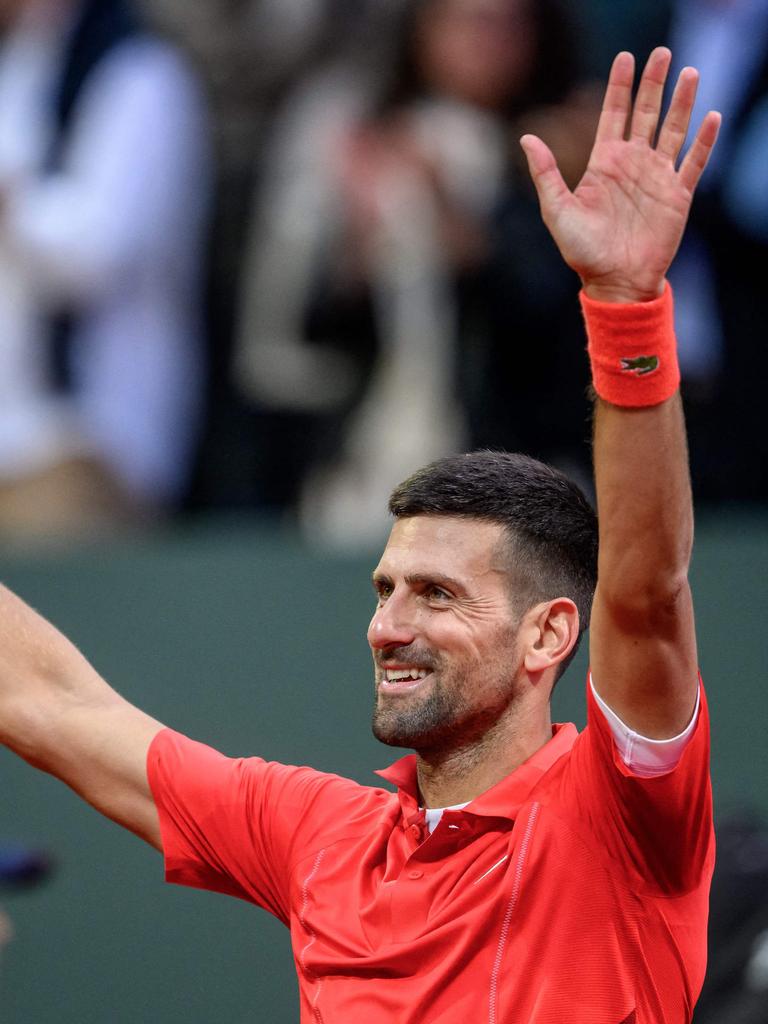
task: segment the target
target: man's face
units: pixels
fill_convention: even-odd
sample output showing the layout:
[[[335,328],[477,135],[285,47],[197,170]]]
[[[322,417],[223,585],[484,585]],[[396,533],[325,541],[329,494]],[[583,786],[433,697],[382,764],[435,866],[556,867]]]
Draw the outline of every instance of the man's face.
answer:
[[[517,621],[510,600],[510,582],[503,556],[504,531],[500,525],[459,517],[417,516],[396,521],[373,579],[379,601],[367,634],[375,665],[375,704],[372,731],[381,742],[425,751],[457,748],[480,739],[516,697],[515,680],[520,660],[516,645]]]

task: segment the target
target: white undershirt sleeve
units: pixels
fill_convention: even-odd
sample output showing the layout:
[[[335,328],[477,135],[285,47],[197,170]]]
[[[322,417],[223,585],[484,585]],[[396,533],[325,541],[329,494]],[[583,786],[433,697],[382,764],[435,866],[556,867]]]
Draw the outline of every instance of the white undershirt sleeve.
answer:
[[[622,760],[633,773],[644,778],[650,778],[668,773],[676,767],[694,732],[700,708],[700,689],[697,693],[696,703],[691,721],[683,732],[676,736],[668,739],[656,740],[645,737],[635,732],[623,723],[620,719],[602,699],[596,690],[590,673],[589,684],[596,703],[610,726],[617,749]]]

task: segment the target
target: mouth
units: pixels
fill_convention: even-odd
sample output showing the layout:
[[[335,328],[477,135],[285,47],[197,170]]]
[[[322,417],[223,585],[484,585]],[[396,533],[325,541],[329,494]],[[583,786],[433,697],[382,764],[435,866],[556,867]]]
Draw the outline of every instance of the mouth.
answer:
[[[411,693],[421,687],[427,679],[434,673],[429,669],[413,666],[386,667],[380,666],[378,689],[380,693],[390,695]]]

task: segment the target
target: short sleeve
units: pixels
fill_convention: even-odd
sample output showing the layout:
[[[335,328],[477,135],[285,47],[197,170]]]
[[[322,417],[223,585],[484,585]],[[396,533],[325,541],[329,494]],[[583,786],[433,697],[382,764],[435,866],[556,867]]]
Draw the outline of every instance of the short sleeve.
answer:
[[[165,728],[150,745],[147,763],[148,779],[159,815],[167,881],[228,894],[258,904],[287,924],[289,919],[291,869],[298,859],[308,855],[314,841],[322,845],[321,834],[352,807],[361,788],[354,782],[306,768],[284,765],[255,758],[230,758],[207,746]]]
[[[623,866],[625,875],[634,888],[668,896],[681,895],[698,887],[712,867],[714,852],[710,774],[709,716],[704,689],[700,688],[700,709],[694,728],[678,761],[669,771],[649,777],[635,771],[625,763],[617,747],[609,724],[598,706],[588,682],[587,689],[588,724],[577,740],[572,751],[564,784],[570,788],[568,796],[582,827],[587,827],[602,853]]]
[[[679,735],[668,739],[656,740],[645,737],[628,727],[602,699],[596,689],[590,673],[590,687],[597,706],[609,724],[614,742],[623,762],[637,775],[647,777],[662,775],[674,769],[693,735],[698,717],[701,699],[701,689],[697,694],[694,710],[688,725]]]

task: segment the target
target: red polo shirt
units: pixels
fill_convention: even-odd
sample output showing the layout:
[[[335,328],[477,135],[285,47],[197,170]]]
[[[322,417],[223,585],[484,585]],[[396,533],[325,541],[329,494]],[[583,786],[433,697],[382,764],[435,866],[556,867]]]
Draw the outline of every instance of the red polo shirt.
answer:
[[[405,757],[380,775],[398,787],[397,794],[312,770],[250,759],[231,759],[167,729],[153,741],[148,760],[149,778],[160,816],[168,881],[237,895],[269,910],[290,928],[299,982],[302,1022],[316,1024],[503,1024],[682,1024],[689,1021],[704,977],[708,887],[713,861],[707,706],[704,701],[694,734],[675,770],[651,779],[636,777],[617,756],[609,727],[588,689],[588,727],[579,735],[573,725],[555,726],[552,739],[513,773],[460,811],[447,811],[430,836],[418,807],[414,756]]]

